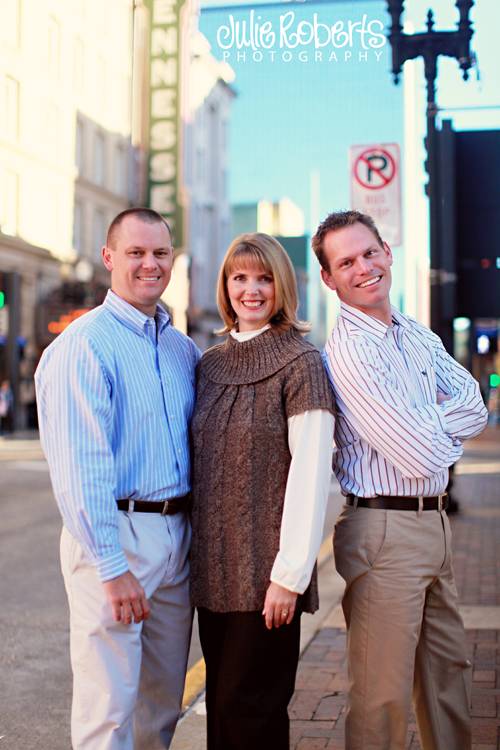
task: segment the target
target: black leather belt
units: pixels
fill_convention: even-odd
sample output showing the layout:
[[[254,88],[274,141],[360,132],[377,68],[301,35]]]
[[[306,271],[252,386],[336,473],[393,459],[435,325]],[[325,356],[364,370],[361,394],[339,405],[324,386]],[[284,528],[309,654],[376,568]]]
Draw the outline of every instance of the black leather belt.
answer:
[[[190,494],[184,496],[171,498],[167,500],[155,501],[151,501],[128,499],[117,499],[117,509],[128,512],[159,513],[162,515],[170,515],[189,510]]]
[[[441,495],[428,497],[384,496],[379,496],[371,498],[363,498],[350,494],[346,496],[346,502],[349,506],[377,509],[411,511],[418,511],[420,506],[420,501],[422,501],[422,510],[445,510],[448,506],[448,495],[445,493]]]

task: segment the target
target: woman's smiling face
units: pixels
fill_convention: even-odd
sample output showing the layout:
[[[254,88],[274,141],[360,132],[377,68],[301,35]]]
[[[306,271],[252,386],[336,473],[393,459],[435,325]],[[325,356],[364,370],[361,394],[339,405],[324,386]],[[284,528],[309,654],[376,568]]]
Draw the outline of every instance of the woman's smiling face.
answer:
[[[267,324],[273,316],[275,309],[275,287],[272,273],[252,263],[242,264],[233,268],[227,279],[227,290],[231,305],[237,317],[239,332],[257,330]]]

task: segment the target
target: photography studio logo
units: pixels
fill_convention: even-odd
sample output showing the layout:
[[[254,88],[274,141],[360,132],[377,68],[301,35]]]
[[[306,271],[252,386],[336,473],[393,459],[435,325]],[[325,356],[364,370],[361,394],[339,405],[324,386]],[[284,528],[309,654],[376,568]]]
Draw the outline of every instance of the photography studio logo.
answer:
[[[321,20],[317,12],[313,13],[311,19],[304,19],[291,10],[280,15],[278,19],[266,19],[264,15],[252,9],[246,17],[236,19],[232,14],[228,15],[227,23],[221,24],[217,30],[216,40],[224,61],[230,63],[261,63],[265,61],[289,63],[293,61],[323,63],[379,62],[382,58],[387,41],[382,20],[370,18],[365,14],[358,20],[337,20],[332,23]]]

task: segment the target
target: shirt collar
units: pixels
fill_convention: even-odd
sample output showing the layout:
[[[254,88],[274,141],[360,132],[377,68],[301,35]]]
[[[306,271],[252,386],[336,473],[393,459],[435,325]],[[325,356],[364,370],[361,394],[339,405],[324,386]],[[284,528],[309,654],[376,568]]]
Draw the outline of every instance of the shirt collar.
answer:
[[[382,321],[359,310],[341,301],[340,308],[340,314],[343,319],[348,322],[351,327],[360,331],[377,341],[382,341],[386,335],[390,327]],[[397,310],[394,306],[391,306],[391,311],[393,322],[405,328],[409,327],[409,322],[404,315]]]
[[[115,293],[110,289],[107,293],[103,306],[117,319],[124,325],[139,334],[144,334],[152,318],[146,315]],[[158,322],[158,334],[162,333],[166,326],[170,325],[170,315],[159,305],[157,305],[155,315]]]
[[[391,309],[393,321],[402,327],[407,329],[411,328],[411,324],[409,319],[404,315],[396,308],[393,306],[391,306]]]

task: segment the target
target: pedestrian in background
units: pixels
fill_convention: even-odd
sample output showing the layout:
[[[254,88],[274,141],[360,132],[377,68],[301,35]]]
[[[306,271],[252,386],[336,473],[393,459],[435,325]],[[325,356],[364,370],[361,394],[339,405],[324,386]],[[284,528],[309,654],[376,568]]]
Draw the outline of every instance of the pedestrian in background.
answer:
[[[451,556],[451,531],[446,513],[448,469],[463,453],[462,441],[481,432],[488,417],[476,381],[446,351],[434,332],[390,306],[392,254],[370,217],[355,211],[332,213],[322,222],[313,238],[313,247],[320,262],[323,282],[340,297],[340,315],[323,353],[337,402],[333,467],[347,500],[334,531],[335,566],[347,583],[342,605],[347,623],[349,688],[346,734],[346,750],[404,750],[413,693],[422,750],[469,750],[471,745],[470,720],[470,664],[466,657],[465,631],[458,610]]]
[[[192,620],[189,592],[188,554],[191,534],[187,510],[190,487],[190,460],[188,427],[194,403],[194,376],[199,354],[193,342],[171,326],[169,315],[158,303],[171,277],[173,252],[170,230],[163,218],[151,209],[128,209],[112,221],[101,256],[111,275],[111,288],[103,304],[75,321],[45,350],[35,375],[42,445],[48,461],[54,493],[62,515],[61,562],[70,608],[71,661],[73,672],[72,740],[75,750],[156,750],[169,747],[181,708]]]
[[[262,747],[283,750],[289,747],[288,703],[292,697],[299,654],[301,612],[314,612],[318,606],[315,560],[320,546],[331,475],[331,453],[333,430],[333,402],[319,353],[302,337],[309,327],[297,319],[297,289],[293,266],[281,245],[269,235],[257,233],[238,236],[228,249],[219,274],[217,300],[227,339],[204,353],[199,367],[197,401],[193,421],[193,488],[191,572],[192,601],[198,608],[200,640],[206,664],[207,737],[209,750],[255,750]]]
[[[13,396],[9,381],[7,380],[3,380],[0,386],[0,435],[4,434],[4,432],[11,430],[11,414],[13,402]]]

